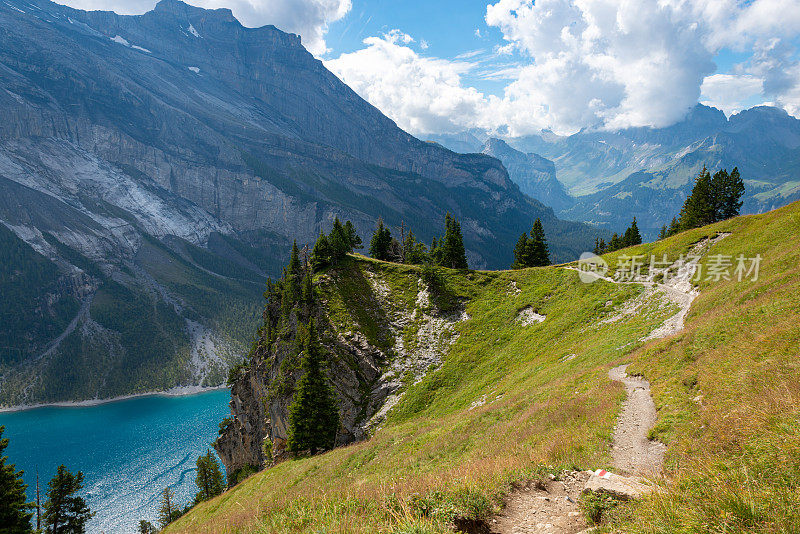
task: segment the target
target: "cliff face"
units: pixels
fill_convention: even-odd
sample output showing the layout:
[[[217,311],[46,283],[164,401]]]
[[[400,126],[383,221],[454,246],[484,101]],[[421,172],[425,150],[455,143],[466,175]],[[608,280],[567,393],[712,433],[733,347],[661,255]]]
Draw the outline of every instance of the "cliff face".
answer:
[[[20,305],[32,320],[1,323],[0,337],[14,341],[0,346],[0,403],[10,404],[106,397],[192,384],[219,385],[230,362],[240,357],[255,324],[264,279],[280,272],[280,263],[292,239],[309,243],[337,217],[351,220],[366,238],[380,215],[391,227],[413,221],[414,234],[427,242],[443,232],[442,222],[448,210],[460,218],[471,266],[507,267],[514,243],[536,217],[543,217],[555,259],[568,259],[591,247],[595,232],[587,226],[558,220],[550,209],[522,195],[498,160],[484,155],[461,155],[411,137],[352,91],[303,48],[299,38],[273,27],[243,28],[226,9],[204,10],[173,0],[164,0],[141,17],[76,10],[44,0],[0,1],[0,222],[25,244],[27,251],[52,263],[63,287],[77,274],[90,278],[89,290],[56,293],[31,285],[23,288],[11,274],[21,266],[10,264],[7,292],[26,294]],[[0,315],[14,317],[14,308],[0,306]],[[43,315],[41,302],[56,299]],[[60,371],[66,366],[74,371],[68,378]]]
[[[406,387],[437,367],[451,343],[457,338],[456,324],[465,318],[457,299],[444,306],[431,297],[416,268],[352,258],[339,267],[317,277],[315,284],[317,303],[312,313],[328,362],[328,376],[335,389],[340,408],[340,426],[336,439],[337,446],[364,439],[370,431],[381,424]],[[246,367],[238,373],[231,390],[231,420],[216,442],[215,447],[231,478],[244,466],[264,467],[271,460],[264,456],[264,442],[267,438],[272,446],[273,461],[285,458],[288,432],[288,414],[296,382],[300,379],[297,343],[297,315],[292,315],[287,329],[272,342],[263,328],[257,345]]]

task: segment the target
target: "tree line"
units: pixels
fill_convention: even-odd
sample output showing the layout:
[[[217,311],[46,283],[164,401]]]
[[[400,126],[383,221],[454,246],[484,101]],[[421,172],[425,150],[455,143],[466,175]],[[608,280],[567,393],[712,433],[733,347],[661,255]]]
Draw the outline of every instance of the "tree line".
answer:
[[[642,239],[635,216],[634,216],[632,223],[621,236],[615,232],[612,236],[611,240],[607,243],[601,238],[595,240],[594,254],[599,255],[631,246],[642,244]]]
[[[468,264],[460,222],[448,212],[445,216],[445,232],[442,238],[433,237],[430,248],[417,239],[412,230],[405,234],[405,226],[401,226],[401,239],[399,240],[392,236],[390,229],[383,222],[382,218],[378,219],[375,230],[370,240],[369,249],[369,255],[376,259],[398,263],[422,265],[426,264],[457,269],[468,269]]]
[[[745,185],[736,166],[730,173],[725,169],[719,170],[712,176],[709,170],[705,166],[696,178],[695,183],[678,216],[673,218],[670,224],[662,227],[659,236],[659,240],[683,231],[711,224],[738,216],[743,203],[741,199],[745,192]]]

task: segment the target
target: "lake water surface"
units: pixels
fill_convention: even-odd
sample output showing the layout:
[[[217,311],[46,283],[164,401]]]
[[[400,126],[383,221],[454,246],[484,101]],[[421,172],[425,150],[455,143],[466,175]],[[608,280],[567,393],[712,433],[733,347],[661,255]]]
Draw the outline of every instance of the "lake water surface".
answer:
[[[200,454],[204,454],[217,435],[219,422],[229,414],[230,390],[217,390],[187,396],[149,396],[117,401],[93,406],[71,407],[46,407],[17,412],[0,413],[0,424],[6,427],[3,437],[11,440],[6,453],[19,470],[24,468],[29,497],[34,498],[36,469],[39,471],[43,502],[48,481],[61,463],[74,472],[80,470],[85,474],[84,493],[91,509],[97,513],[87,529],[91,533],[134,533],[141,518],[155,523],[159,494],[167,485],[175,491],[178,503],[188,503],[195,494],[195,461]]]

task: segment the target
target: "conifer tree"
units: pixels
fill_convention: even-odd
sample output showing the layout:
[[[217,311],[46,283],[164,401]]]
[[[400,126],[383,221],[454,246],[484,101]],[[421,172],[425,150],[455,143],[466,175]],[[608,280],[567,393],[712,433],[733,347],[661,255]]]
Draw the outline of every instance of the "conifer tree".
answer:
[[[513,255],[514,253],[514,260],[511,266],[512,269],[521,269],[527,267],[528,265],[529,238],[527,233],[522,233],[514,248]]]
[[[140,520],[138,527],[139,534],[157,534],[157,529],[153,524],[146,520]]]
[[[439,245],[441,250],[438,264],[447,267],[457,269],[467,269],[468,267],[460,224],[448,211],[445,218],[445,234]]]
[[[722,199],[720,203],[720,211],[718,215],[718,220],[725,220],[739,215],[743,203],[741,199],[745,191],[745,186],[737,167],[734,167],[733,171],[727,176],[722,189]]]
[[[352,222],[349,220],[345,222],[344,230],[348,240],[350,252],[354,250],[360,249],[363,247],[361,238],[357,233],[355,228]]]
[[[162,492],[158,510],[158,521],[161,528],[165,527],[180,516],[180,512],[174,500],[175,498],[175,492],[166,486]]]
[[[623,238],[623,248],[627,247],[641,244],[642,242],[641,234],[640,234],[637,223],[636,218],[634,217],[630,227],[626,231]]]
[[[309,325],[301,361],[302,376],[297,384],[293,400],[289,410],[289,433],[287,447],[290,452],[297,454],[307,450],[312,454],[333,448],[339,424],[339,415],[335,393],[328,381],[323,366],[322,350],[316,337],[313,320]]]
[[[330,244],[326,235],[320,230],[320,234],[312,250],[311,257],[312,269],[317,272],[330,265],[332,260],[332,253]]]
[[[87,506],[85,500],[76,494],[83,488],[84,475],[80,471],[76,474],[71,473],[64,465],[60,465],[56,474],[50,482],[43,514],[45,529],[48,534],[79,534],[85,532],[85,526],[89,519],[94,515]]]
[[[530,252],[530,266],[545,266],[551,264],[549,256],[549,249],[543,227],[540,218],[537,218],[534,223],[533,227],[531,231]]]
[[[392,238],[390,230],[385,226],[382,218],[379,218],[376,227],[376,229],[371,239],[369,249],[370,254],[373,258],[386,261],[389,260],[390,249],[392,242]]]
[[[412,231],[406,235],[403,245],[403,251],[402,255],[406,264],[424,264],[428,259],[428,254],[427,247],[421,242],[417,241]]]
[[[9,458],[3,454],[9,443],[8,439],[2,437],[5,427],[0,425],[0,532],[6,532],[10,534],[22,534],[32,532],[30,521],[34,513],[30,511],[35,504],[27,502],[25,490],[27,486],[23,481],[23,471],[16,471],[16,465],[8,463]]]
[[[329,235],[328,240],[330,245],[332,264],[336,264],[349,253],[352,251],[353,246],[351,242],[351,236],[349,236],[347,231],[338,218],[337,216],[334,221],[333,227]]]
[[[222,493],[223,489],[223,476],[218,462],[209,449],[207,453],[198,457],[196,464],[197,468],[196,480],[195,481],[198,488],[198,491],[195,497],[195,503],[208,500]]]

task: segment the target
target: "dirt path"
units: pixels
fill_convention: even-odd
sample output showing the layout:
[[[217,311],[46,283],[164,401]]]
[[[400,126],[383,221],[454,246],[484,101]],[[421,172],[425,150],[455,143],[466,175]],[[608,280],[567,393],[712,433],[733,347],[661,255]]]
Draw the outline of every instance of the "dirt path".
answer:
[[[628,396],[624,402],[614,430],[612,449],[613,466],[621,472],[628,475],[655,476],[661,471],[666,450],[664,443],[648,440],[648,433],[655,424],[657,415],[655,405],[651,395],[649,382],[639,377],[628,376],[626,372],[628,364],[613,368],[608,372],[611,380],[623,382]]]
[[[549,480],[543,488],[530,485],[516,490],[506,504],[503,514],[494,519],[489,526],[491,534],[577,534],[588,527],[576,503],[589,477],[589,472],[574,472],[566,474],[562,480]]]
[[[577,504],[578,499],[590,476],[589,472],[568,473],[564,481],[550,480],[544,488],[528,486],[512,493],[502,514],[494,519],[489,526],[491,534],[578,534],[587,527]],[[621,474],[645,477],[655,477],[662,469],[666,447],[663,443],[649,440],[647,435],[656,423],[657,414],[648,381],[642,378],[627,376],[628,363],[611,369],[608,374],[610,379],[624,383],[627,396],[615,426],[611,451],[613,465]],[[668,267],[650,272],[645,276],[628,283],[647,285],[649,293],[642,298],[650,298],[657,293],[677,306],[678,311],[640,340],[645,341],[667,337],[681,331],[686,317],[694,300],[699,293],[691,282],[697,271],[700,258],[717,242],[731,234],[720,234],[715,237],[702,240],[693,246],[686,259],[680,259]],[[634,314],[641,304],[627,303]],[[610,278],[600,277],[608,282],[621,283]],[[658,277],[666,278],[663,283],[658,282]]]

